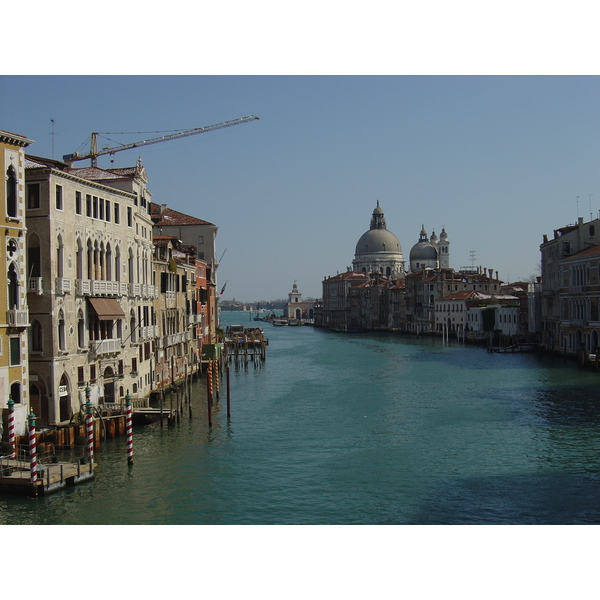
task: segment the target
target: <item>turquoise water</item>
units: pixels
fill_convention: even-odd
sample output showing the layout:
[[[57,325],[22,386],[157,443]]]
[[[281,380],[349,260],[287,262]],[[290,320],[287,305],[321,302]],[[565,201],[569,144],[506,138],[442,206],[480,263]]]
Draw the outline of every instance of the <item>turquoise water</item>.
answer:
[[[134,465],[127,466],[125,439],[109,440],[97,454],[98,466],[95,481],[47,497],[28,499],[0,496],[0,524],[559,524],[600,522],[600,409],[598,398],[600,375],[533,355],[498,355],[476,348],[421,338],[403,338],[392,335],[346,335],[305,327],[278,328],[263,324],[270,343],[263,367],[231,368],[231,420],[226,418],[225,381],[221,382],[221,399],[215,408],[212,429],[207,426],[204,379],[193,384],[192,420],[187,415],[175,426],[162,428],[157,424],[134,429]],[[223,324],[251,324],[247,315],[224,315]]]

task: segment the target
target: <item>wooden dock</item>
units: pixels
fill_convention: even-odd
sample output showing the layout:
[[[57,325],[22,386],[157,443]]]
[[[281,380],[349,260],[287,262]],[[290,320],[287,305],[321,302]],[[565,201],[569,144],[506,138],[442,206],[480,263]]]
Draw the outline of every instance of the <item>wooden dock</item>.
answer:
[[[227,328],[224,341],[224,348],[225,360],[237,364],[242,363],[247,366],[249,361],[253,361],[256,367],[258,364],[266,359],[266,348],[268,345],[268,340],[264,335],[262,329],[255,327],[244,328],[241,326],[232,325]]]
[[[43,495],[90,480],[94,477],[94,469],[96,465],[92,463],[70,462],[44,463],[38,464],[36,482],[31,482],[31,472],[24,460],[1,457],[0,462],[0,491],[5,492],[33,496]]]

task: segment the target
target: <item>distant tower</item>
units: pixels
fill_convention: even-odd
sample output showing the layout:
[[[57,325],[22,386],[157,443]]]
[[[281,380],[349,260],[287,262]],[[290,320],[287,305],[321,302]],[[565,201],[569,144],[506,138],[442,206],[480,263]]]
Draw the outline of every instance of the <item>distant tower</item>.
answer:
[[[433,245],[437,252],[438,248],[438,239],[435,233],[435,231],[432,231],[432,233],[430,237],[429,242]]]
[[[288,303],[290,304],[297,303],[302,301],[302,296],[298,289],[296,282],[294,282],[292,290],[288,295]]]
[[[438,248],[439,268],[450,268],[450,253],[449,249],[450,243],[447,235],[444,228],[442,228],[438,244]]]
[[[298,306],[302,301],[302,296],[298,289],[296,282],[294,282],[292,290],[288,295],[287,314],[286,316],[289,318],[296,318],[300,319],[302,314],[302,309]]]

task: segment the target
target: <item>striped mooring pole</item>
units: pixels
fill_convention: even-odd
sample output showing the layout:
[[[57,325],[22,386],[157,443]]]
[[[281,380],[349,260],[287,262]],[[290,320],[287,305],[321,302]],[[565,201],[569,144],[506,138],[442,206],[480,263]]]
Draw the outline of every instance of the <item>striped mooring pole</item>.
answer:
[[[212,427],[212,370],[211,361],[209,361],[207,367],[206,373],[207,381],[207,397],[208,419],[208,423],[209,427]]]
[[[131,397],[128,391],[125,398],[126,402],[126,430],[127,452],[127,456],[128,464],[133,464],[133,447],[132,424],[132,410]]]
[[[14,402],[11,395],[9,396],[8,405],[9,410],[8,423],[8,441],[12,448],[11,453],[9,456],[12,460],[16,458],[15,435],[15,413]]]
[[[219,381],[219,363],[218,359],[214,359],[214,372],[215,390],[216,398],[218,399],[220,398]]]
[[[94,444],[93,425],[92,404],[90,398],[90,387],[86,386],[85,390],[86,404],[86,425],[87,441],[88,453],[90,464],[93,468],[94,452]]]
[[[33,412],[31,412],[28,417],[28,423],[29,427],[28,434],[29,447],[30,461],[30,474],[31,472],[30,480],[33,485],[37,480],[37,460],[36,445],[35,426],[35,422],[36,418]]]

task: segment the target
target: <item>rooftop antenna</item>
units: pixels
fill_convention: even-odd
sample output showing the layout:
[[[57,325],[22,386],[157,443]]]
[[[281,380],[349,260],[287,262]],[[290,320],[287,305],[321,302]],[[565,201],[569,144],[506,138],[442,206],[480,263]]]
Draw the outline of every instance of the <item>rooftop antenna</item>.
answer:
[[[590,220],[594,219],[593,218],[592,214],[591,201],[591,196],[594,194],[589,194],[589,204],[590,216]]]
[[[577,220],[579,220],[579,200],[580,196],[578,196],[576,197],[577,213]]]
[[[52,130],[51,134],[52,138],[52,159],[54,159],[54,139],[55,135],[54,126],[55,121],[51,118],[50,120],[52,124]]]
[[[471,250],[470,253],[471,267],[474,268],[474,263],[476,259],[476,252],[475,250]]]

